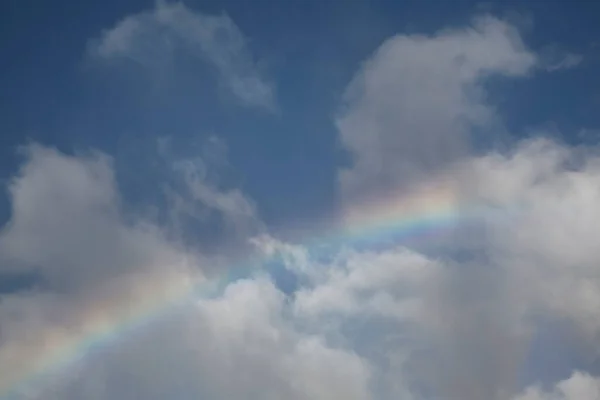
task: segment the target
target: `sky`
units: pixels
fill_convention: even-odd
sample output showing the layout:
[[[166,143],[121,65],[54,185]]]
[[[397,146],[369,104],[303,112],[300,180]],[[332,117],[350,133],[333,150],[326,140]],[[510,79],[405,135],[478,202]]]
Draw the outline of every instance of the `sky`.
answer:
[[[600,29],[597,25],[600,6],[588,1],[503,2],[350,0],[346,1],[287,0],[45,2],[38,0],[4,0],[0,14],[0,400],[250,399],[453,400],[600,400],[600,251],[595,240],[600,236]]]

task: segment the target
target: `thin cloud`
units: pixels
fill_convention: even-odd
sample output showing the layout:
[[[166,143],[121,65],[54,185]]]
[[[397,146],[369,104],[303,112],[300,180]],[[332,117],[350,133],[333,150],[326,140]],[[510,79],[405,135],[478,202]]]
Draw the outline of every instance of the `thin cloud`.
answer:
[[[548,45],[541,49],[539,53],[539,67],[549,72],[571,69],[580,66],[585,60],[584,54],[574,53],[566,50],[558,45]]]
[[[227,15],[206,15],[192,10],[180,2],[170,2],[158,1],[154,9],[126,17],[110,29],[104,31],[99,38],[89,41],[88,50],[90,56],[106,60],[117,59],[128,59],[144,66],[153,66],[159,63],[164,63],[165,59],[173,60],[175,52],[184,51],[200,58],[215,67],[222,83],[237,99],[240,103],[246,106],[274,110],[276,106],[274,86],[264,77],[252,55],[244,35]]]
[[[583,62],[584,58],[582,55],[569,53],[565,55],[559,60],[553,63],[547,64],[546,68],[549,72],[553,72],[553,71],[570,69],[579,66]]]

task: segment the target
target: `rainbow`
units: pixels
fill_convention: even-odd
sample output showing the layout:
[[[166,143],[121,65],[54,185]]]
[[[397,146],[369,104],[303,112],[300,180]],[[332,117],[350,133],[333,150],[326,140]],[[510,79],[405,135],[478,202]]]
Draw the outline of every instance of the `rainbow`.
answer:
[[[90,355],[136,332],[168,315],[179,307],[189,304],[195,299],[218,294],[229,284],[257,270],[248,265],[231,269],[235,275],[224,276],[213,282],[200,277],[192,277],[184,267],[174,271],[153,273],[131,278],[131,290],[125,295],[101,302],[93,301],[86,307],[77,306],[80,311],[70,319],[76,322],[64,327],[44,328],[42,332],[37,331],[13,344],[0,347],[0,400],[15,400],[35,394],[35,390],[43,390],[80,363]],[[363,244],[371,245],[387,241],[396,244],[402,240],[444,232],[460,223],[470,214],[461,207],[459,192],[452,184],[442,184],[417,190],[409,196],[397,196],[384,200],[372,202],[350,211],[341,219],[343,223],[331,232],[305,241],[304,245],[309,249],[325,245],[330,246]]]

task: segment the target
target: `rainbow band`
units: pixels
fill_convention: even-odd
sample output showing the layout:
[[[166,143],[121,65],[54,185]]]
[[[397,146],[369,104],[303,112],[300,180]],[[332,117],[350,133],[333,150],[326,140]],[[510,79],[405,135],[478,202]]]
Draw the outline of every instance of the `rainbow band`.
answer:
[[[10,371],[0,370],[0,400],[18,400],[35,388],[43,388],[65,371],[99,349],[112,345],[120,339],[131,335],[198,297],[206,297],[219,292],[230,283],[249,274],[253,270],[247,266],[232,269],[237,276],[228,275],[215,282],[196,282],[191,280],[187,274],[174,274],[166,280],[163,275],[158,279],[148,279],[134,287],[138,289],[133,295],[99,307],[95,304],[84,311],[78,320],[83,321],[78,327],[61,330],[50,329],[42,334],[42,342],[38,335],[35,341],[14,348],[6,346],[0,349],[0,365],[10,365]],[[370,245],[388,241],[396,243],[400,240],[436,233],[456,226],[468,217],[467,213],[461,212],[457,191],[448,185],[418,192],[414,195],[397,200],[363,206],[358,213],[351,214],[347,225],[333,233],[307,242],[309,250],[324,245],[348,245],[363,244]]]

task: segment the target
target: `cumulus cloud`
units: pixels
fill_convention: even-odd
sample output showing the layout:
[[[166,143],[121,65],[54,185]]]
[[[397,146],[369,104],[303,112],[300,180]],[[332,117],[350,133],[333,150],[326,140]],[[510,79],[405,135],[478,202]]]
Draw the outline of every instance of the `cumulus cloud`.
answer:
[[[511,217],[479,220],[486,239],[478,242],[485,257],[467,260],[422,251],[399,244],[381,250],[338,248],[327,258],[311,247],[284,242],[263,234],[252,241],[267,258],[280,257],[282,267],[294,275],[300,284],[290,293],[276,286],[276,278],[259,269],[238,281],[225,281],[224,290],[210,297],[201,296],[98,352],[91,352],[79,363],[54,376],[24,398],[91,399],[162,398],[167,395],[212,398],[277,398],[428,399],[549,399],[594,398],[597,381],[582,372],[548,390],[529,381],[524,388],[519,376],[540,319],[560,321],[580,332],[592,349],[597,344],[599,328],[593,317],[600,288],[594,243],[599,155],[540,139],[519,144],[509,152],[462,158],[461,165],[447,173],[464,197],[506,211]],[[5,268],[37,267],[44,283],[36,291],[7,295],[0,301],[2,386],[4,390],[29,372],[39,356],[47,351],[44,343],[69,345],[94,331],[89,319],[101,319],[115,326],[123,315],[135,313],[137,304],[175,290],[185,292],[186,286],[205,279],[203,272],[207,259],[167,240],[159,228],[128,223],[119,215],[118,198],[107,157],[98,155],[89,157],[66,156],[48,148],[32,147],[27,162],[11,185],[14,213],[0,240]],[[110,254],[93,253],[89,260],[80,254],[89,242]],[[129,247],[127,251],[111,244],[114,235]],[[564,339],[563,346],[575,346],[576,336]]]
[[[488,104],[483,84],[486,77],[496,75],[515,77],[524,76],[536,63],[536,56],[526,48],[515,28],[493,17],[479,17],[467,28],[441,31],[433,35],[397,35],[385,41],[354,77],[347,90],[344,106],[336,118],[342,144],[353,156],[353,164],[340,172],[341,192],[344,197],[360,197],[421,179],[428,174],[435,173],[469,151],[470,135],[473,127],[482,126],[488,127],[493,124],[495,115],[493,107]]]
[[[8,189],[12,200],[12,216],[0,234],[0,252],[3,262],[0,268],[35,270],[43,277],[43,284],[53,289],[62,291],[87,290],[89,285],[95,285],[111,277],[117,271],[127,270],[131,271],[176,263],[180,254],[177,248],[167,243],[158,228],[142,222],[132,225],[124,225],[121,220],[119,199],[109,158],[99,154],[83,157],[65,156],[52,149],[34,145],[24,150],[27,160],[18,175],[11,182]]]
[[[90,398],[86,389],[93,385],[101,386],[101,392],[94,388],[92,394],[102,393],[100,399],[123,399],[138,397],[158,400],[166,397],[191,398],[300,399],[326,399],[341,397],[358,400],[368,399],[366,385],[369,371],[359,358],[351,353],[329,347],[320,338],[300,332],[283,317],[284,297],[268,280],[261,278],[233,283],[218,299],[199,301],[177,317],[169,319],[169,323],[156,326],[140,334],[135,340],[127,341],[112,352],[103,355],[85,367],[76,383],[57,388],[53,398],[60,399]]]
[[[577,332],[573,338],[564,337],[563,345],[568,347],[584,338],[592,350],[599,337],[593,312],[598,309],[599,281],[595,246],[597,211],[598,156],[591,150],[572,148],[543,138],[516,144],[504,153],[494,151],[477,157],[469,147],[476,131],[492,134],[502,123],[486,96],[485,79],[494,76],[521,77],[547,63],[524,45],[517,31],[505,22],[491,17],[478,18],[468,29],[443,30],[432,36],[397,36],[387,40],[362,67],[348,87],[346,101],[336,120],[341,142],[353,157],[351,164],[339,171],[340,198],[343,204],[343,216],[353,215],[353,209],[363,209],[366,201],[376,205],[379,198],[391,197],[400,203],[425,182],[450,184],[466,209],[478,205],[495,209],[501,218],[479,217],[476,222],[478,237],[455,231],[450,246],[467,245],[471,258],[454,259],[451,253],[428,277],[425,284],[407,291],[416,296],[408,304],[391,301],[385,285],[378,287],[388,294],[377,299],[403,318],[404,323],[428,333],[416,336],[404,358],[410,367],[402,373],[432,390],[429,398],[466,399],[509,399],[519,388],[523,364],[527,361],[527,349],[536,338],[539,321],[551,321],[568,325]],[[345,313],[374,304],[364,288],[356,298],[348,294],[348,274],[337,271],[330,284],[297,298],[307,311],[324,307]],[[424,348],[428,350],[413,364],[409,353]],[[404,277],[396,284],[389,276],[385,281],[397,287],[413,281]],[[373,259],[365,263],[375,275],[378,263]],[[403,264],[395,257],[392,266]],[[579,60],[565,60],[570,66]],[[386,251],[376,257],[391,256]],[[358,282],[370,282],[363,276]],[[388,274],[395,268],[385,267]]]
[[[566,147],[544,139],[523,143],[513,155],[491,154],[474,162],[475,191],[486,200],[503,206],[518,207],[518,218],[509,225],[494,229],[494,255],[500,263],[513,269],[513,274],[529,282],[525,295],[552,316],[571,319],[589,339],[598,340],[600,332],[597,322],[593,315],[600,305],[600,271],[597,266],[599,254],[595,239],[599,233],[597,223],[599,210],[596,206],[600,197],[597,184],[600,180],[600,158],[596,152]]]
[[[303,284],[295,291],[292,302],[294,317],[311,331],[317,331],[333,343],[342,343],[352,349],[370,365],[376,386],[370,393],[371,398],[393,398],[492,399],[525,398],[546,399],[595,398],[595,379],[576,374],[571,378],[579,383],[559,383],[556,390],[547,393],[534,385],[523,389],[524,366],[530,362],[529,350],[549,321],[567,327],[569,333],[562,333],[561,344],[576,356],[584,345],[588,357],[580,360],[586,366],[595,360],[600,331],[594,314],[599,309],[600,283],[596,238],[600,232],[596,232],[600,155],[592,151],[570,147],[544,138],[518,143],[511,150],[461,158],[457,167],[443,172],[467,204],[479,204],[495,211],[492,216],[482,212],[474,221],[482,238],[476,242],[478,251],[472,258],[454,257],[453,253],[431,253],[399,244],[382,250],[342,248],[329,258],[306,247],[287,244],[274,239],[262,238],[256,242],[268,255],[281,254],[282,262]],[[472,237],[456,230],[448,241],[455,246]]]
[[[90,334],[94,324],[116,321],[131,312],[131,305],[152,293],[157,298],[163,298],[165,286],[156,284],[163,279],[181,284],[197,275],[201,277],[201,269],[191,270],[190,265],[201,264],[197,255],[168,240],[158,227],[143,221],[127,223],[122,214],[110,159],[105,155],[67,156],[49,148],[31,144],[24,152],[26,160],[19,173],[11,181],[8,188],[12,203],[11,217],[0,233],[0,275],[5,271],[33,273],[36,278],[34,288],[1,297],[0,304],[0,383],[3,396],[8,395],[5,391],[21,379],[23,375],[34,372],[35,359],[60,351],[61,346]]]
[[[70,156],[33,144],[25,150],[25,164],[9,185],[13,209],[11,218],[0,235],[1,268],[7,271],[35,271],[39,279],[37,287],[0,297],[0,393],[11,398],[46,399],[122,399],[140,397],[160,399],[169,396],[213,398],[257,398],[328,399],[334,397],[368,399],[369,365],[349,349],[331,345],[320,335],[307,331],[285,316],[289,307],[286,297],[267,276],[257,276],[226,285],[225,290],[215,297],[190,297],[194,287],[202,287],[214,273],[213,259],[171,240],[163,228],[144,220],[132,221],[123,214],[110,158],[101,154]],[[201,191],[193,200],[224,215],[226,220],[235,221],[244,207],[225,207],[235,200],[248,204],[241,194],[232,197],[212,187]],[[187,300],[179,307],[160,312],[145,329],[129,337],[122,330],[131,320],[164,307],[174,299]],[[113,335],[124,335],[101,352],[87,347],[83,364],[72,351],[80,351],[93,336],[102,341]],[[192,179],[193,194],[204,184],[199,179]]]
[[[125,59],[133,61],[147,67],[154,67],[168,62],[175,62],[176,52],[182,51],[204,60],[215,68],[224,86],[244,105],[274,110],[275,104],[274,87],[261,73],[249,49],[247,40],[239,29],[227,15],[212,16],[193,11],[181,2],[158,1],[153,9],[129,16],[123,19],[110,29],[104,31],[99,38],[91,41],[89,45],[89,52],[91,56],[106,60]]]

